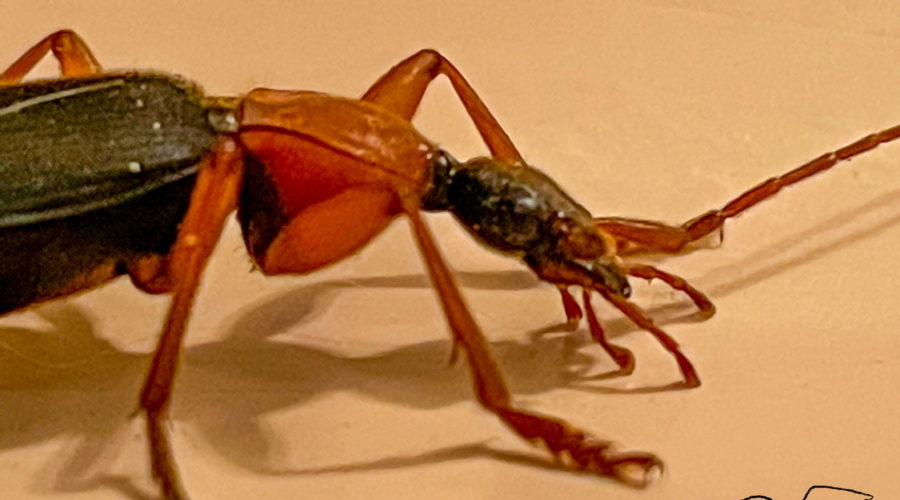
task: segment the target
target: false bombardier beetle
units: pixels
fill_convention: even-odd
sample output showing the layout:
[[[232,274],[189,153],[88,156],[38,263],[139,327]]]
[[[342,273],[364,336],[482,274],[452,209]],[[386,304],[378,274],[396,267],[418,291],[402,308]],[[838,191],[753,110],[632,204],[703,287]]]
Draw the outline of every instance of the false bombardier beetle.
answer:
[[[721,229],[725,221],[790,185],[900,135],[900,127],[870,136],[755,187],[718,210],[711,210],[679,226],[615,217],[595,218],[543,173],[528,165],[469,83],[449,61],[433,50],[422,50],[393,67],[356,100],[314,92],[256,89],[238,98],[210,97],[184,78],[154,71],[104,72],[80,36],[66,29],[42,39],[0,75],[0,236],[0,314],[86,290],[126,273],[141,291],[172,294],[172,302],[140,396],[140,407],[146,418],[153,473],[166,499],[185,499],[166,428],[167,413],[185,330],[202,271],[228,217],[236,210],[247,249],[256,266],[266,274],[309,273],[355,253],[399,215],[407,216],[457,346],[468,360],[478,401],[523,438],[544,444],[554,456],[569,456],[573,468],[641,485],[662,462],[650,453],[620,453],[561,419],[519,409],[420,212],[449,211],[482,243],[522,260],[542,280],[559,287],[568,321],[577,324],[585,313],[590,332],[626,375],[634,369],[633,353],[608,341],[590,305],[590,295],[596,292],[657,339],[673,355],[681,371],[683,388],[701,385],[695,370],[678,345],[630,300],[628,278],[657,279],[686,294],[707,317],[715,311],[711,301],[681,278],[647,265],[627,263],[620,257],[641,253],[680,253],[702,238]],[[429,84],[440,75],[447,77],[489,150],[490,157],[460,162],[421,135],[410,123]],[[61,79],[21,81],[48,52],[60,62]],[[582,289],[582,307],[567,291],[571,285]]]

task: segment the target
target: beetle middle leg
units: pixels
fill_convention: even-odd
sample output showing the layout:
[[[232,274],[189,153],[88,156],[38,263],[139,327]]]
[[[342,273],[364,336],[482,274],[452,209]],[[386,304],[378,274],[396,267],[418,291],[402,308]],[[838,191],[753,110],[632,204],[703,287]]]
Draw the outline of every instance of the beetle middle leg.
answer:
[[[479,402],[525,439],[543,443],[557,458],[567,454],[574,462],[575,468],[604,476],[609,476],[630,484],[643,485],[649,480],[651,471],[663,465],[655,455],[640,452],[620,453],[613,451],[608,442],[598,440],[562,420],[541,414],[521,410],[515,407],[500,370],[490,352],[488,343],[468,309],[452,276],[419,212],[418,200],[407,196],[403,199],[404,209],[411,222],[414,234],[456,342],[466,354],[475,385],[475,389]]]
[[[242,172],[241,152],[232,139],[223,139],[202,163],[188,209],[168,261],[168,272],[174,286],[172,303],[141,394],[140,405],[146,414],[153,473],[168,500],[182,500],[186,499],[175,467],[171,445],[165,426],[179,357],[190,311],[203,270],[228,216],[236,207]]]
[[[61,30],[47,36],[27,51],[0,75],[0,86],[13,85],[19,83],[38,63],[50,51],[59,62],[61,74],[65,78],[73,78],[87,76],[98,73],[102,70],[100,65],[86,44],[73,30]]]

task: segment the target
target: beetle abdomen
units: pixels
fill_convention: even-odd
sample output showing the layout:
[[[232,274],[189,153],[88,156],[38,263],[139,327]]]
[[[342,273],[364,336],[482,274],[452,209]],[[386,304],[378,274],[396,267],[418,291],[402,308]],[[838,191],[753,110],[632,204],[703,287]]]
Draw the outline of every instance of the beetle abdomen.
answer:
[[[144,255],[166,255],[175,240],[178,226],[187,208],[195,176],[189,176],[184,179],[169,184],[115,206],[95,210],[84,214],[11,227],[0,228],[0,247],[4,255],[0,262],[0,314],[37,302],[62,296],[95,286],[115,276],[125,274],[127,264]]]

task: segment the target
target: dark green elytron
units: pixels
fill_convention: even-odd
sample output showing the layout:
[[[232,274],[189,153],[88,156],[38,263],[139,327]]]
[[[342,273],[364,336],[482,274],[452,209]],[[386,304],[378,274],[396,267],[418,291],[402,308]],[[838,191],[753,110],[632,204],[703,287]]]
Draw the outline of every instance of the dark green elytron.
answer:
[[[193,85],[178,78],[159,74],[123,74],[84,79],[50,80],[0,88],[0,216],[0,244],[5,258],[0,259],[0,313],[69,293],[96,271],[111,276],[125,274],[130,263],[149,254],[166,255],[175,239],[177,228],[186,210],[200,159],[206,154],[217,137],[201,92]]]

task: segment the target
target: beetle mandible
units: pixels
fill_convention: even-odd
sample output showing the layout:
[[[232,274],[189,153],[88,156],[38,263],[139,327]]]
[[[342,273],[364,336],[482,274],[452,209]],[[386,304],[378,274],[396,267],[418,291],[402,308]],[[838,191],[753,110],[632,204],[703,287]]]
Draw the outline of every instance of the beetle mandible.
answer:
[[[711,210],[680,225],[617,217],[595,218],[546,175],[527,164],[507,134],[459,71],[437,51],[423,50],[395,65],[356,100],[313,92],[256,89],[239,98],[206,97],[195,84],[174,75],[144,71],[105,73],[80,36],[66,29],[43,38],[0,75],[0,131],[6,139],[0,146],[0,240],[6,257],[0,261],[0,314],[95,287],[125,273],[141,291],[172,294],[171,304],[139,401],[146,419],[153,473],[166,499],[185,499],[165,424],[184,335],[201,274],[229,215],[236,210],[248,251],[256,266],[266,274],[309,273],[355,253],[399,215],[407,216],[458,349],[468,360],[477,400],[523,438],[542,443],[556,456],[569,455],[574,468],[641,485],[662,462],[651,453],[620,453],[561,419],[519,409],[420,212],[449,211],[482,243],[522,260],[540,279],[558,286],[569,323],[578,323],[584,311],[592,337],[608,352],[624,375],[633,371],[634,354],[608,341],[589,301],[594,291],[651,334],[673,355],[681,371],[683,388],[701,385],[695,369],[674,341],[631,301],[627,277],[657,279],[686,294],[706,317],[715,312],[708,298],[682,279],[651,266],[626,262],[620,257],[644,253],[679,253],[722,228],[725,222],[786,187],[900,135],[900,126],[866,137],[758,185],[717,210]],[[491,156],[460,162],[422,136],[410,123],[429,84],[440,75],[447,77],[489,150]],[[59,61],[62,78],[22,83],[23,79],[48,52]],[[568,293],[571,285],[582,289],[582,306]]]

